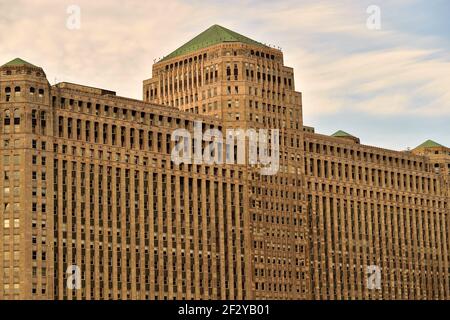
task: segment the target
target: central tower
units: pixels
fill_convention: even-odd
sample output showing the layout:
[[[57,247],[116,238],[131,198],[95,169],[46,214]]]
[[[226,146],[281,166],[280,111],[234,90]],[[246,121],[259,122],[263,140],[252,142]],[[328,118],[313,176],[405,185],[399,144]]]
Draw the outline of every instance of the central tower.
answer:
[[[291,118],[295,127],[301,128],[301,94],[294,91],[294,80],[293,69],[283,65],[283,53],[279,50],[270,47],[218,25],[214,25],[203,32],[153,65],[152,78],[144,81],[143,101],[173,106],[185,111],[213,116],[222,120],[235,123],[243,121],[256,123],[261,122],[270,124],[269,113],[276,114],[292,108]]]
[[[260,175],[257,166],[246,166],[244,173],[245,184],[244,199],[248,206],[246,232],[250,235],[247,243],[249,251],[247,277],[250,281],[248,291],[252,293],[249,297],[260,299],[308,299],[307,255],[308,247],[304,184],[302,112],[301,93],[295,91],[293,69],[283,65],[283,52],[218,25],[215,24],[153,65],[152,78],[144,81],[143,90],[143,101],[172,106],[187,112],[210,116],[222,121],[224,128],[243,129],[278,129],[280,134],[280,168],[276,175],[268,176]]]

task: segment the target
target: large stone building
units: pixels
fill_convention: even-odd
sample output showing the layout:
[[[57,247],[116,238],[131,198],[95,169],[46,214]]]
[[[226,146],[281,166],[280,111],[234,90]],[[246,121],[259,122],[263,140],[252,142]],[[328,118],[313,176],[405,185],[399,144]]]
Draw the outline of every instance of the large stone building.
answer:
[[[450,246],[449,233],[450,149],[429,140],[412,151],[398,152],[360,144],[359,139],[340,130],[331,137],[314,133],[314,128],[303,126],[301,94],[295,91],[293,69],[284,65],[282,52],[219,26],[215,25],[153,65],[152,77],[143,83],[143,101],[119,97],[114,92],[70,83],[49,84],[42,69],[18,58],[0,67],[0,280],[0,299],[450,299]],[[258,164],[174,163],[170,155],[176,143],[170,138],[175,129],[184,128],[192,133],[200,120],[202,129],[279,129],[279,155],[279,168],[277,174],[263,175]]]

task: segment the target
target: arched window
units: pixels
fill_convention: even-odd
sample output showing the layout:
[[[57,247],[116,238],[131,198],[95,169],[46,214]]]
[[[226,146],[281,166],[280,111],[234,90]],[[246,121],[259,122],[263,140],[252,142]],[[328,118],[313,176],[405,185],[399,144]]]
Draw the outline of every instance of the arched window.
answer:
[[[4,127],[5,133],[9,133],[10,119],[10,112],[7,108],[7,110],[5,110],[4,123]]]
[[[9,101],[10,99],[11,93],[11,89],[10,87],[6,87],[5,90],[6,101]]]
[[[227,80],[230,80],[231,76],[231,68],[230,64],[227,64],[226,68],[226,72]]]
[[[20,113],[19,109],[15,109],[14,112],[14,124],[15,126],[19,126],[20,124]]]
[[[34,87],[30,87],[30,94],[33,95],[34,95],[35,91],[35,88]]]
[[[44,93],[44,89],[39,89],[39,91],[38,92],[40,97],[43,97]]]
[[[18,96],[20,95],[21,89],[19,86],[16,86],[14,92],[15,90],[15,95]]]

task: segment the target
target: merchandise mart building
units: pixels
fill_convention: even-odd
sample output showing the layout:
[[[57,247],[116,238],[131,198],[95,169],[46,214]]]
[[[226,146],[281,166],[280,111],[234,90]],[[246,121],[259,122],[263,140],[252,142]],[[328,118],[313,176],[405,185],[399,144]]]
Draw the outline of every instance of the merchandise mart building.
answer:
[[[316,134],[313,128],[303,125],[301,93],[295,91],[293,69],[284,65],[282,52],[215,24],[153,66],[152,78],[143,82],[143,101],[119,97],[112,91],[68,83],[49,84],[43,69],[18,58],[0,67],[0,290],[0,299],[450,299],[449,187],[450,149],[430,140],[410,151],[399,152],[360,144],[360,139],[341,130],[330,136]],[[258,165],[220,164],[174,164],[170,157],[175,142],[170,140],[174,130],[182,128],[192,132],[196,121],[202,122],[202,129],[280,129],[280,169],[276,175],[261,175]],[[81,280],[79,289],[69,285],[76,276]],[[75,265],[75,273],[66,272]]]

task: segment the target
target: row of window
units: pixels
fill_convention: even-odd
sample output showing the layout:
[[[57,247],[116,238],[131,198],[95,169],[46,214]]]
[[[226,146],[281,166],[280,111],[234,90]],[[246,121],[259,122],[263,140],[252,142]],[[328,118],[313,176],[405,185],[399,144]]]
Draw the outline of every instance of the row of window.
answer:
[[[422,171],[427,169],[422,161],[410,159],[401,158],[390,155],[386,155],[363,150],[356,150],[349,148],[325,144],[304,141],[304,148],[305,152],[317,153],[321,155],[326,155],[344,157],[349,158],[353,160],[376,163],[387,166],[396,167],[412,170]]]
[[[310,158],[305,160],[305,173],[313,177],[329,179],[334,178],[342,180],[351,180],[364,183],[369,183],[378,187],[393,188],[401,190],[418,191],[430,193],[431,192],[435,193],[440,191],[441,186],[436,178],[432,178],[415,174],[409,174],[387,170],[383,170],[375,168],[370,168],[356,165],[319,159]]]
[[[6,101],[10,101],[12,95],[12,91],[11,87],[5,87],[4,93],[5,91],[5,97]],[[15,86],[14,89],[14,96],[17,97],[21,96],[21,87],[19,86]],[[30,96],[34,96],[36,93],[36,88],[34,87],[29,87],[29,94]],[[40,88],[37,91],[38,96],[41,98],[44,96],[44,89]]]
[[[188,120],[170,116],[159,115],[154,113],[144,112],[140,112],[132,109],[113,107],[106,105],[102,105],[98,103],[94,105],[92,102],[76,101],[73,99],[67,99],[63,97],[60,99],[59,106],[61,109],[65,109],[76,112],[91,114],[98,116],[109,117],[115,119],[125,120],[147,125],[152,126],[164,126],[180,128],[193,128],[193,120]],[[217,128],[221,131],[221,126],[215,126],[214,124],[202,123],[202,130],[209,128]],[[57,98],[53,96],[53,106],[56,106],[57,102]]]

